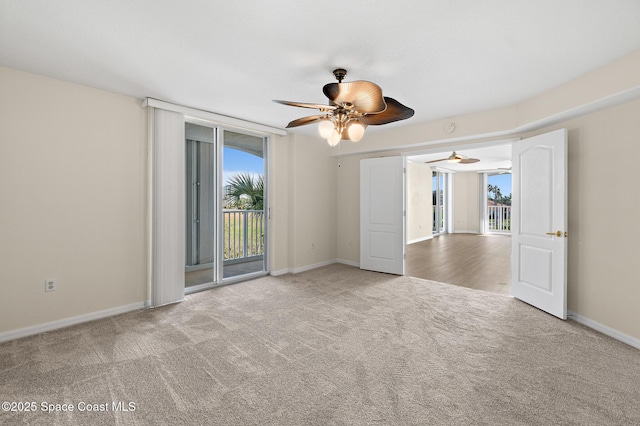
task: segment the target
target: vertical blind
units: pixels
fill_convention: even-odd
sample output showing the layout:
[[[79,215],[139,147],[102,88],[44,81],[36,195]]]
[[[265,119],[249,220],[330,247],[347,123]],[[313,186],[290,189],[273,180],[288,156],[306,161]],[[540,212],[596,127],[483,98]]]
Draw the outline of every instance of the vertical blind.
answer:
[[[152,293],[151,301],[154,307],[184,300],[185,219],[185,135],[184,114],[177,112],[154,108],[152,134],[152,234],[152,265],[151,269]]]

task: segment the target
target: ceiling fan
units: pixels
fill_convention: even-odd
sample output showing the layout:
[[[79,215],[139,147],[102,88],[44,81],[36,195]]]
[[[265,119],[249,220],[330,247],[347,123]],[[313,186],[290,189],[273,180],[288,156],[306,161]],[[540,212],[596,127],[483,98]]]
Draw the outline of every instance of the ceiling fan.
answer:
[[[449,157],[425,162],[426,163],[433,163],[442,161],[446,161],[450,163],[469,164],[477,162],[481,160],[474,158],[469,158],[456,153],[454,150],[451,155]]]
[[[328,105],[275,100],[273,101],[281,104],[320,110],[322,114],[300,118],[290,122],[286,127],[291,128],[314,123],[319,123],[319,131],[322,137],[326,139],[330,146],[336,146],[342,139],[357,142],[363,137],[365,129],[368,125],[382,125],[409,118],[414,115],[414,110],[407,107],[394,99],[382,96],[382,89],[374,83],[362,80],[350,82],[342,82],[347,73],[345,69],[334,69],[333,73],[338,82],[326,84],[323,88],[323,92],[329,100]]]

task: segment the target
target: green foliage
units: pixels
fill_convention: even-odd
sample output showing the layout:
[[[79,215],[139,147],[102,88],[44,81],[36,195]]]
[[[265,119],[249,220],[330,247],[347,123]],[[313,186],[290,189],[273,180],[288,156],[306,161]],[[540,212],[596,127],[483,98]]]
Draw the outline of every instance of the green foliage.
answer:
[[[227,206],[232,208],[248,210],[264,210],[264,179],[263,175],[259,175],[255,176],[249,173],[243,173],[239,173],[230,178],[227,187],[226,196]]]
[[[499,186],[497,185],[488,184],[488,193],[489,199],[493,201],[496,205],[499,204],[511,206],[511,194],[504,196],[502,194]],[[492,199],[491,194],[495,194]]]

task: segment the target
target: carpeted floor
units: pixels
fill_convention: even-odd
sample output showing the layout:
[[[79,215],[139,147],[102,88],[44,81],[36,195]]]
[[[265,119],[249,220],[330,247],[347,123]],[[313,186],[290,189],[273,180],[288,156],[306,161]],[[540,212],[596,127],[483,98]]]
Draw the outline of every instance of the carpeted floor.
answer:
[[[364,271],[344,265],[334,265],[299,274],[264,278],[190,295],[185,302],[156,309],[140,311],[0,344],[0,401],[36,402],[35,412],[0,412],[0,424],[107,424],[146,425],[176,424],[245,425],[584,425],[640,425],[640,351],[570,321],[563,322],[510,297],[408,277],[400,277]],[[44,412],[47,403],[73,405],[74,412]],[[130,411],[114,411],[113,402],[120,403]],[[85,412],[87,405],[105,412]]]

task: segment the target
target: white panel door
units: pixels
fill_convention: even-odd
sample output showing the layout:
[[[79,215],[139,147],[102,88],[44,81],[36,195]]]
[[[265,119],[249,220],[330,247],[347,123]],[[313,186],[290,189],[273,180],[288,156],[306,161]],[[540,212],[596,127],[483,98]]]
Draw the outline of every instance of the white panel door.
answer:
[[[566,319],[567,304],[566,300],[567,214],[567,157],[566,153],[567,141],[566,128],[513,143],[512,150],[512,178],[513,190],[511,231],[512,239],[512,274],[511,293],[515,297],[562,319]]]
[[[405,270],[404,251],[405,244],[404,199],[404,159],[400,157],[385,157],[387,158],[365,159],[360,161],[360,268],[375,271],[400,275],[404,275]]]

